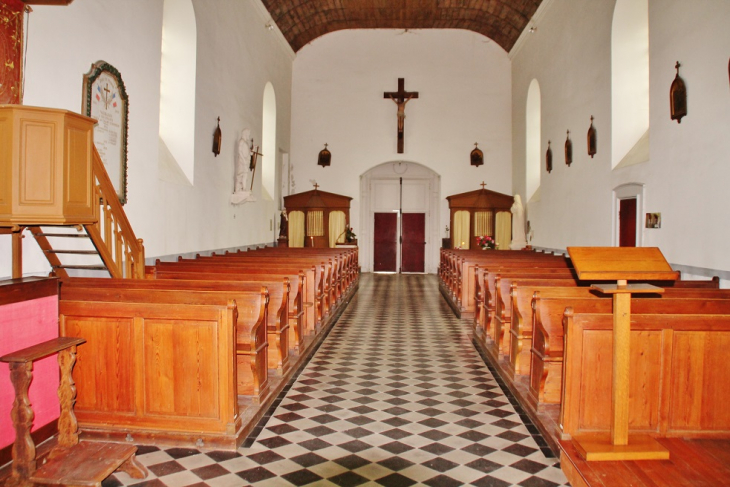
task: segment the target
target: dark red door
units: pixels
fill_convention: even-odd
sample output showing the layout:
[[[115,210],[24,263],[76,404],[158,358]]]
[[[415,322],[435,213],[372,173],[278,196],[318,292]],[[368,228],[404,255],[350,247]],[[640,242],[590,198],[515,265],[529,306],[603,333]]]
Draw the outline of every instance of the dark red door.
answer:
[[[401,267],[402,272],[424,272],[425,266],[425,213],[404,213],[402,216],[402,233],[403,241],[401,249]]]
[[[397,213],[392,212],[388,213],[374,213],[374,272],[396,272],[397,232]]]
[[[636,247],[636,218],[637,202],[636,198],[631,198],[629,199],[623,199],[619,200],[619,247]]]

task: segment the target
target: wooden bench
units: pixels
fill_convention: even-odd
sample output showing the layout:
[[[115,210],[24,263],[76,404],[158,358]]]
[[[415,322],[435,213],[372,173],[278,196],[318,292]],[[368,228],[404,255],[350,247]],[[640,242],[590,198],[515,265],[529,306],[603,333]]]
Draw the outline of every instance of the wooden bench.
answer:
[[[516,281],[534,281],[533,285],[539,285],[540,281],[545,286],[578,286],[578,282],[570,275],[544,275],[537,273],[531,275],[532,279],[527,279],[524,274],[496,274],[494,281],[495,292],[493,322],[490,327],[493,331],[492,340],[493,355],[499,360],[503,356],[509,356],[511,344],[510,335],[512,307],[511,294],[511,284]]]
[[[314,303],[313,307],[305,305],[307,329],[319,330],[330,311],[327,297],[329,292],[327,277],[328,275],[324,266],[312,266],[304,269],[302,265],[268,265],[264,268],[260,264],[231,264],[197,261],[189,262],[159,262],[153,267],[146,267],[146,277],[157,279],[178,279],[180,273],[187,273],[182,279],[191,279],[192,274],[215,274],[217,279],[222,274],[235,274],[245,280],[244,276],[272,275],[276,275],[289,278],[291,282],[302,273],[306,276],[302,282],[302,303]]]
[[[531,404],[560,402],[562,377],[562,369],[564,361],[564,336],[566,324],[563,319],[564,311],[570,306],[575,312],[586,313],[612,313],[612,300],[596,295],[586,288],[541,288],[534,290],[534,297],[532,302],[533,318],[533,332],[531,354],[529,400]],[[661,298],[657,295],[632,298],[632,311],[643,314],[719,314],[730,313],[730,300],[727,293],[723,291],[713,296],[709,294],[702,296],[699,290],[691,290],[687,293],[680,289],[673,290],[667,289]],[[719,291],[707,290],[703,293],[716,293]]]
[[[474,330],[486,330],[489,320],[487,315],[483,314],[486,310],[490,310],[494,311],[496,307],[496,291],[495,282],[496,276],[501,275],[513,277],[536,278],[563,278],[574,277],[574,271],[570,268],[541,268],[537,269],[531,268],[492,267],[488,269],[476,265],[473,284],[475,307]]]
[[[276,368],[277,362],[271,363],[267,358],[269,345],[267,331],[269,292],[267,288],[257,283],[253,284],[223,283],[207,281],[181,281],[71,278],[62,281],[61,290],[61,300],[142,303],[160,303],[186,305],[225,305],[231,300],[235,300],[237,307],[236,340],[237,370],[237,394],[251,396],[253,404],[259,404],[268,396],[270,388],[268,368]]]
[[[645,314],[634,312],[631,317],[631,341],[630,358],[634,380],[630,381],[629,429],[631,433],[646,433],[661,437],[706,438],[728,438],[730,434],[730,388],[721,386],[730,375],[730,363],[727,359],[727,351],[730,346],[730,316],[709,314]],[[570,308],[565,311],[565,327],[569,330],[565,337],[564,387],[559,430],[562,440],[578,435],[607,433],[611,417],[612,338],[613,318],[611,314],[578,313]]]
[[[137,446],[117,443],[79,441],[77,421],[73,410],[76,394],[72,373],[76,358],[77,347],[86,341],[82,338],[66,338],[62,337],[44,342],[0,357],[0,361],[9,363],[12,381],[15,391],[15,399],[11,415],[16,434],[11,475],[5,485],[27,487],[38,484],[100,487],[102,481],[117,470],[124,471],[133,478],[140,479],[147,477],[147,471],[136,459]],[[29,387],[32,380],[33,362],[58,352],[60,371],[59,396],[60,400],[59,432],[56,446],[50,452],[44,464],[38,468],[35,446],[30,434],[34,416],[28,396]]]
[[[60,335],[68,337],[85,337],[88,343],[78,351],[79,367],[75,378],[79,396],[76,405],[76,414],[86,436],[159,444],[198,445],[202,448],[235,449],[243,441],[244,425],[239,410],[237,391],[236,342],[236,304],[232,301],[225,305],[187,305],[152,303],[103,302],[60,300]]]

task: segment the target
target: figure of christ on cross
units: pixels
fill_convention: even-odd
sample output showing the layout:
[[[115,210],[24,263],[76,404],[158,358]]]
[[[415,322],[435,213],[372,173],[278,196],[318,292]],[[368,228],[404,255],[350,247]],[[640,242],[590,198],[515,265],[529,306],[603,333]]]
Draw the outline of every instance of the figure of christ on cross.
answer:
[[[404,78],[398,78],[398,91],[394,92],[384,92],[384,98],[390,98],[397,106],[397,115],[398,129],[397,134],[398,148],[397,153],[403,153],[403,140],[405,112],[405,107],[409,100],[420,97],[418,92],[406,92],[404,86]]]

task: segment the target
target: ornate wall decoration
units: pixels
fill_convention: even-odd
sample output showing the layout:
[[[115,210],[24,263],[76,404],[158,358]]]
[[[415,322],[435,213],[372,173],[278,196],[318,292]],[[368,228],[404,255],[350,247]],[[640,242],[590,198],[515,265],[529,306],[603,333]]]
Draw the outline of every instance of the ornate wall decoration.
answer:
[[[552,151],[550,146],[552,141],[548,141],[548,147],[547,149],[545,159],[546,157],[546,169],[548,173],[551,173],[552,169]]]
[[[94,142],[120,200],[121,204],[125,204],[127,200],[127,150],[128,106],[129,102],[125,86],[120,73],[116,68],[104,61],[98,61],[92,65],[90,71],[83,76],[83,102],[82,113],[99,121],[94,130]]]
[[[677,72],[674,80],[672,83],[670,90],[670,109],[671,119],[681,123],[681,118],[687,115],[687,96],[686,87],[684,82],[678,73],[679,67],[681,66],[678,60],[675,66]]]
[[[475,143],[475,148],[471,151],[470,156],[471,165],[476,167],[480,166],[484,164],[484,158],[483,153],[478,147],[478,143]]]
[[[594,117],[592,116],[590,117],[591,123],[589,129],[587,133],[587,147],[588,155],[593,158],[597,151],[597,138],[596,131],[593,124]]]
[[[0,5],[0,25],[2,30],[0,34],[0,104],[22,104],[22,56],[23,34],[23,14],[25,6],[21,0],[4,0]]]

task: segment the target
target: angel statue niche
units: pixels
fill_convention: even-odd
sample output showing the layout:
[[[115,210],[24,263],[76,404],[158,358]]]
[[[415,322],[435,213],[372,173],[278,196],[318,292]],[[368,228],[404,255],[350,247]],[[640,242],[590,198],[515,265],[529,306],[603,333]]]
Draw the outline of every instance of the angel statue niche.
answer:
[[[247,189],[252,149],[253,144],[253,140],[250,136],[250,129],[247,128],[242,131],[241,137],[238,142],[235,169],[234,192],[231,197],[231,203],[235,205],[250,202],[257,201],[251,191]]]

